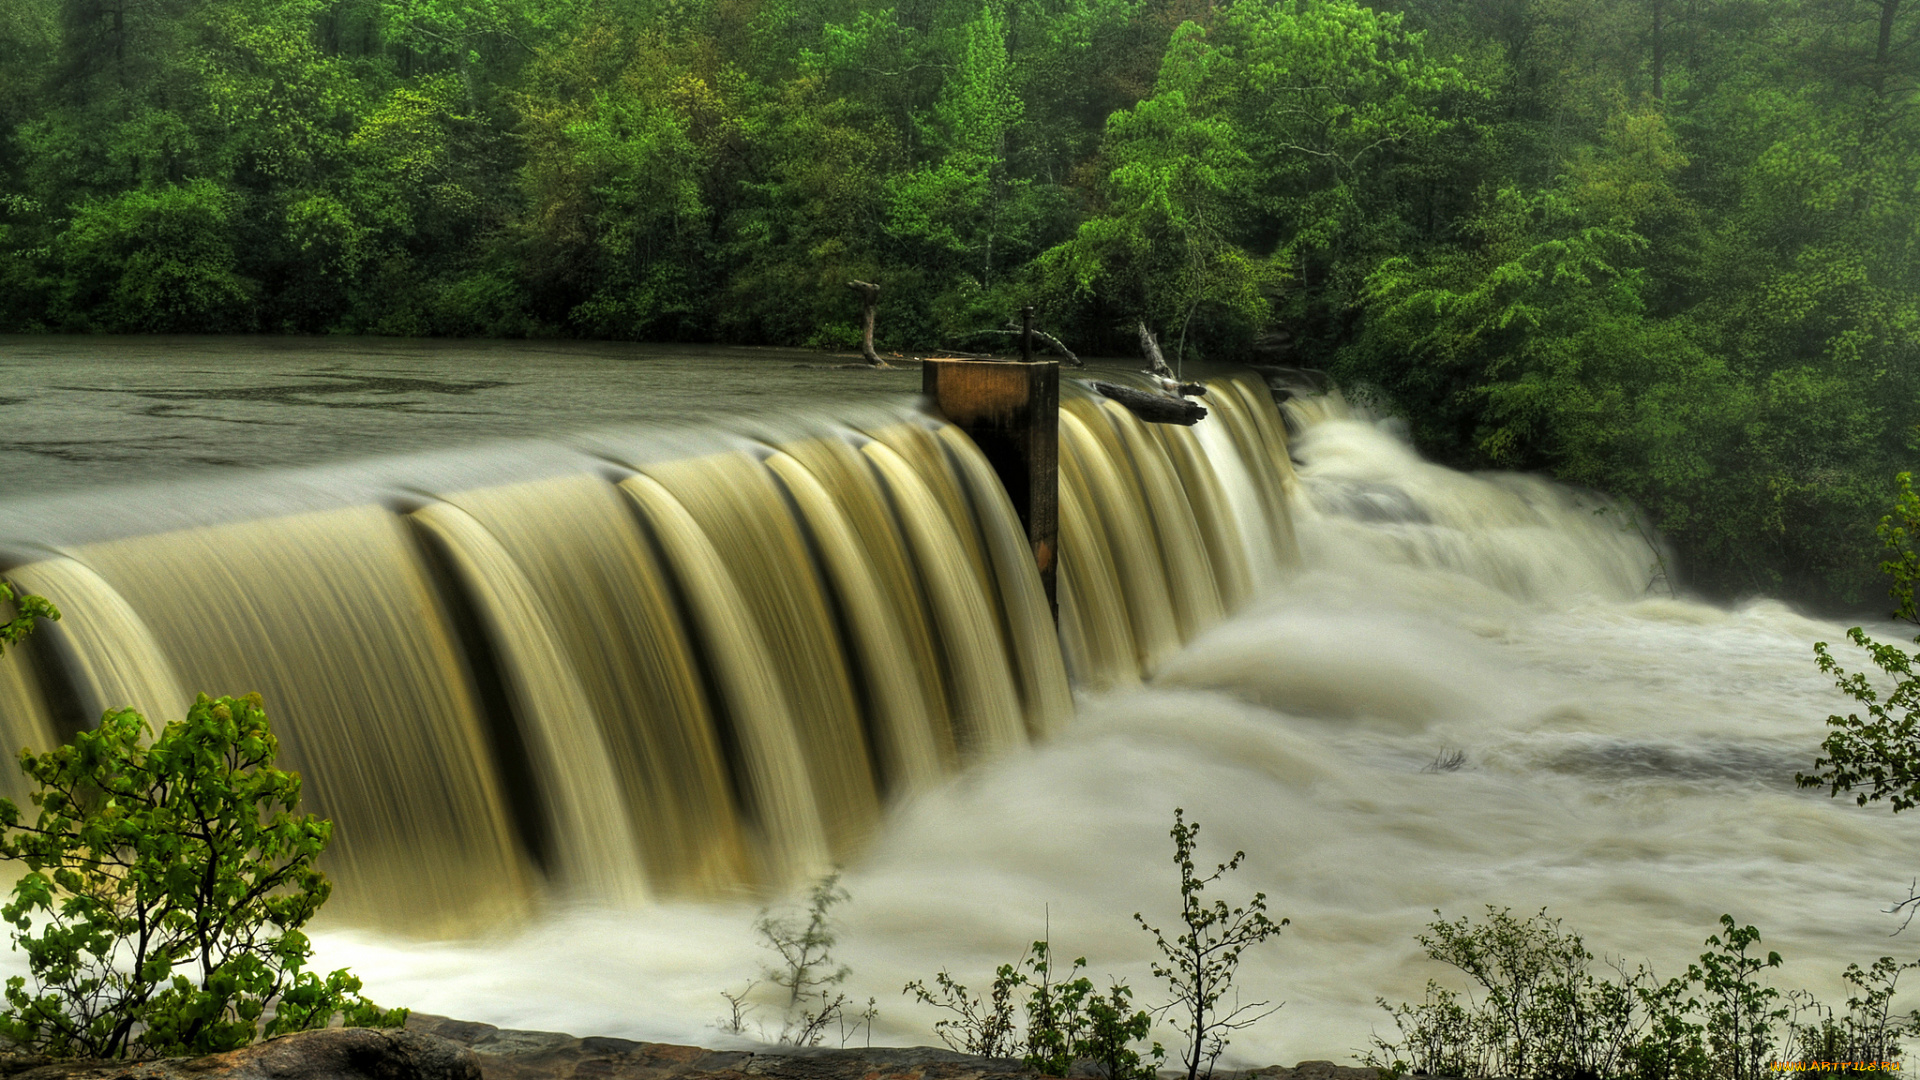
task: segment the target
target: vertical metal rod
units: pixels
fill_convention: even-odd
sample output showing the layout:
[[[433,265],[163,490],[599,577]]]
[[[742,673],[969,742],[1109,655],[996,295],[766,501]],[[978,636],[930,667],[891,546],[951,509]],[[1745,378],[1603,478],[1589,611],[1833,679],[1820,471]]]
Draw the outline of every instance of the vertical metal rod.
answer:
[[[1022,307],[1022,326],[1021,353],[1023,362],[1031,363],[1033,359],[1032,336],[1032,324],[1034,308],[1033,304]]]

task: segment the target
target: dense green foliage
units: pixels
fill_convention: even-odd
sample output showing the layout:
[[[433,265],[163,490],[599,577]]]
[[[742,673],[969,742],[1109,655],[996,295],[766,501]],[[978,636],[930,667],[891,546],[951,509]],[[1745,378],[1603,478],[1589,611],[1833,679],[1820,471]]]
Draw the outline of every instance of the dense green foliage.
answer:
[[[1778,952],[1759,953],[1760,932],[1724,914],[1699,959],[1682,975],[1662,982],[1648,967],[1615,963],[1611,973],[1595,974],[1582,938],[1542,912],[1524,920],[1489,905],[1485,922],[1435,920],[1418,939],[1429,955],[1471,977],[1473,987],[1464,995],[1430,980],[1424,1003],[1387,1006],[1397,1029],[1395,1038],[1376,1037],[1362,1060],[1395,1077],[1410,1073],[1474,1078],[1498,1076],[1529,1080],[1762,1080],[1788,1061],[1811,1067],[1804,1071],[1882,1073],[1899,1069],[1903,1041],[1920,1033],[1920,1013],[1896,1014],[1892,1002],[1901,972],[1920,965],[1883,957],[1866,970],[1852,964],[1842,977],[1850,989],[1844,1008],[1825,1007],[1803,991],[1783,993],[1760,977],[1783,963]]]
[[[360,981],[343,969],[323,977],[304,968],[311,949],[301,929],[327,898],[331,886],[313,864],[332,834],[329,821],[292,813],[300,796],[299,776],[273,768],[277,745],[257,695],[211,700],[202,694],[186,716],[154,737],[146,721],[131,708],[108,712],[97,728],[42,756],[22,752],[21,767],[41,788],[31,797],[40,810],[33,824],[22,824],[19,808],[0,799],[0,857],[24,862],[27,870],[2,909],[32,977],[8,979],[0,1039],[31,1053],[96,1057],[202,1054],[244,1046],[261,1036],[325,1026],[339,1014],[349,1026],[398,1026],[406,1010],[382,1011],[359,995]]]
[[[849,346],[857,339],[853,278],[882,283],[882,347],[963,346],[1031,299],[1046,325],[1082,351],[1126,352],[1143,317],[1177,356],[1260,357],[1324,368],[1407,416],[1420,446],[1449,464],[1539,469],[1634,500],[1667,532],[1696,582],[1718,592],[1781,591],[1852,604],[1866,598],[1867,517],[1882,479],[1912,465],[1920,298],[1919,9],[1909,0],[1042,0],[197,0],[10,0],[0,12],[0,329],[539,334]]]

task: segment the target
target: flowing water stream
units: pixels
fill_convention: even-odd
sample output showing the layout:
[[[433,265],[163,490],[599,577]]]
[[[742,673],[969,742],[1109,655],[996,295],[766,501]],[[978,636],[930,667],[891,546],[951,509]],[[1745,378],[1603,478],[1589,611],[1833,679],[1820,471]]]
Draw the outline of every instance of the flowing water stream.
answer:
[[[964,436],[892,402],[666,435],[636,427],[199,484],[214,497],[188,512],[133,490],[15,502],[7,576],[56,599],[68,617],[0,664],[0,714],[8,744],[41,743],[113,703],[173,716],[195,690],[261,690],[314,807],[337,819],[336,899],[317,941],[322,965],[352,964],[376,1000],[508,1026],[717,1044],[722,990],[739,990],[764,958],[750,927],[759,905],[838,863],[851,896],[839,949],[854,997],[879,1001],[874,1042],[930,1042],[934,1014],[898,992],[944,966],[975,987],[1049,927],[1057,955],[1087,955],[1093,975],[1123,977],[1151,1004],[1150,943],[1131,915],[1165,926],[1177,901],[1167,831],[1176,805],[1202,824],[1202,859],[1248,853],[1227,891],[1260,889],[1292,926],[1242,964],[1246,994],[1287,1005],[1234,1042],[1233,1061],[1346,1060],[1385,1021],[1373,998],[1415,999],[1434,975],[1412,938],[1433,915],[1548,907],[1601,951],[1678,973],[1724,911],[1755,924],[1788,961],[1779,981],[1837,999],[1844,964],[1913,951],[1877,906],[1900,897],[1920,862],[1920,825],[1793,788],[1838,701],[1810,650],[1844,631],[1764,600],[1729,610],[1666,596],[1657,554],[1620,507],[1528,477],[1459,474],[1421,461],[1392,431],[1329,397],[1288,402],[1290,434],[1257,378],[1212,379],[1211,417],[1194,429],[1149,428],[1070,390],[1063,405],[1059,646],[1006,498]]]

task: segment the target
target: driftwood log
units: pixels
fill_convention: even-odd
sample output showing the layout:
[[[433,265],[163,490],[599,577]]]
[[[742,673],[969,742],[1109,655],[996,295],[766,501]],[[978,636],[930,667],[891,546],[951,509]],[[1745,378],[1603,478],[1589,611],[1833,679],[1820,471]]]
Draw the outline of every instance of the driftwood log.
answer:
[[[847,282],[849,287],[861,293],[863,298],[864,318],[862,342],[862,356],[870,366],[881,368],[890,367],[877,353],[873,343],[877,302],[881,287],[877,284],[856,280]]]
[[[1126,408],[1142,420],[1151,423],[1165,423],[1191,426],[1208,415],[1208,410],[1196,403],[1184,399],[1161,395],[1096,380],[1092,385],[1096,391]]]
[[[1084,362],[1058,338],[1041,329],[1033,328],[1031,332],[1033,338],[1038,340],[1051,349],[1059,354],[1073,367],[1085,367]],[[1006,332],[1017,334],[1023,332],[1010,323]]]
[[[1172,379],[1174,374],[1165,361],[1156,337],[1141,320],[1138,324],[1139,343],[1144,357],[1148,362],[1150,373]]]
[[[1062,356],[1069,366],[1084,368],[1085,364],[1077,355],[1056,337],[1036,327],[1032,332],[1033,338]],[[1022,328],[1009,324],[1006,328],[979,331],[970,336],[1004,335],[1019,337],[1023,332]]]

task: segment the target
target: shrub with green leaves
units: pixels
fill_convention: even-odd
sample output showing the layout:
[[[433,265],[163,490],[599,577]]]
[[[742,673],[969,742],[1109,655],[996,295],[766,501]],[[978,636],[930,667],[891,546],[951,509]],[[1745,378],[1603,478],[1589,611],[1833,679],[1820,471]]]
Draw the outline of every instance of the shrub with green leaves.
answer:
[[[258,694],[213,700],[202,694],[182,721],[169,723],[156,738],[142,715],[129,708],[108,712],[97,728],[46,754],[21,753],[21,767],[41,788],[32,798],[40,813],[30,825],[11,802],[0,799],[0,857],[24,862],[27,871],[0,912],[15,929],[13,942],[26,953],[30,978],[9,979],[0,1037],[27,1052],[57,1056],[132,1057],[201,1054],[238,1048],[260,1037],[324,1026],[340,1015],[348,1026],[392,1027],[404,1023],[407,1010],[382,1010],[359,995],[360,981],[343,969],[323,977],[306,969],[311,947],[301,929],[327,899],[331,886],[314,864],[331,838],[331,822],[295,812],[301,787],[299,775],[273,768],[278,748]]]
[[[1152,936],[1166,963],[1153,965],[1153,974],[1164,981],[1172,998],[1162,1011],[1173,1016],[1188,1045],[1183,1057],[1188,1080],[1210,1075],[1229,1042],[1231,1033],[1248,1027],[1280,1009],[1264,1001],[1241,1003],[1233,985],[1243,951],[1279,935],[1289,919],[1272,920],[1266,913],[1266,894],[1257,892],[1245,905],[1233,906],[1222,900],[1203,902],[1204,890],[1241,866],[1246,854],[1240,850],[1209,874],[1199,875],[1194,859],[1200,831],[1199,823],[1186,823],[1183,808],[1176,808],[1171,837],[1175,844],[1174,862],[1180,873],[1181,929],[1170,938],[1135,912],[1135,921]],[[1232,1006],[1226,1005],[1232,990]]]
[[[44,597],[24,592],[16,596],[11,586],[5,582],[0,582],[0,605],[12,604],[16,613],[11,619],[0,619],[0,654],[4,654],[6,646],[17,645],[27,637],[34,627],[36,619],[58,620],[61,613]]]
[[[830,1025],[838,1027],[843,1047],[854,1031],[865,1029],[869,1036],[878,1011],[871,997],[862,1011],[840,988],[852,972],[831,955],[838,938],[831,909],[851,899],[836,873],[819,880],[808,892],[804,918],[797,911],[778,914],[764,908],[754,923],[763,945],[776,954],[780,963],[763,967],[763,978],[785,993],[782,1003],[782,1026],[774,1038],[761,1026],[761,1038],[787,1045],[812,1047],[822,1044]],[[746,1034],[746,1021],[756,1006],[747,999],[760,980],[750,981],[739,993],[720,992],[730,1007],[730,1016],[719,1025],[729,1034]]]
[[[906,984],[902,991],[951,1015],[934,1023],[935,1032],[956,1052],[1006,1058],[1022,1052],[1022,1063],[1043,1076],[1066,1077],[1079,1062],[1090,1062],[1106,1080],[1140,1080],[1154,1076],[1166,1053],[1156,1042],[1144,1055],[1136,1046],[1147,1041],[1152,1025],[1152,1013],[1131,1008],[1132,989],[1116,980],[1103,997],[1091,980],[1080,974],[1087,964],[1084,957],[1074,959],[1063,979],[1054,970],[1050,940],[1034,941],[1027,952],[1012,964],[999,965],[987,996],[977,996],[945,970],[936,973],[934,991],[918,980]],[[1023,1011],[1027,1020],[1023,1035],[1016,1016]]]
[[[1432,957],[1471,975],[1477,988],[1463,995],[1430,981],[1423,1004],[1387,1006],[1399,1037],[1379,1038],[1359,1059],[1391,1076],[1513,1077],[1519,1080],[1761,1080],[1780,1059],[1821,1064],[1819,1071],[1849,1071],[1844,1063],[1898,1061],[1901,1039],[1920,1032],[1920,1014],[1895,1015],[1891,1003],[1898,974],[1908,966],[1885,957],[1866,970],[1851,965],[1843,977],[1854,988],[1843,1014],[1823,1006],[1802,990],[1783,995],[1758,977],[1782,964],[1778,952],[1759,952],[1760,932],[1724,914],[1705,951],[1683,976],[1660,982],[1644,964],[1630,971],[1616,962],[1613,977],[1598,977],[1589,970],[1593,957],[1579,938],[1542,912],[1523,920],[1490,905],[1485,923],[1436,921],[1418,939]]]
[[[1720,1075],[1735,1080],[1761,1080],[1778,1044],[1774,1030],[1789,1020],[1789,1009],[1778,1004],[1780,993],[1774,988],[1760,984],[1756,977],[1763,970],[1780,967],[1783,958],[1775,951],[1749,956],[1749,949],[1762,941],[1755,926],[1740,926],[1729,914],[1721,915],[1722,932],[1706,939],[1709,951],[1701,955],[1699,964],[1688,966],[1688,981],[1701,985],[1706,1000],[1695,1005],[1704,1012],[1709,1043]]]
[[[977,995],[943,968],[934,977],[936,989],[930,991],[923,980],[914,980],[903,986],[902,994],[913,994],[916,1000],[953,1014],[934,1022],[934,1031],[952,1050],[962,1053],[995,1058],[1010,1056],[1018,1045],[1015,993],[1028,982],[1023,968],[1027,959],[1024,955],[1018,962],[999,965],[987,995]]]
[[[1093,995],[1087,999],[1084,1035],[1078,1046],[1079,1058],[1093,1063],[1105,1080],[1153,1080],[1165,1058],[1164,1047],[1154,1041],[1145,1055],[1134,1047],[1148,1042],[1152,1018],[1150,1012],[1132,1009],[1131,990],[1125,983],[1114,981],[1105,996]]]
[[[1542,912],[1524,919],[1489,905],[1485,922],[1436,920],[1417,939],[1432,957],[1470,975],[1478,989],[1466,999],[1430,980],[1423,1004],[1387,1007],[1401,1036],[1396,1043],[1375,1038],[1375,1050],[1366,1054],[1367,1063],[1393,1071],[1459,1076],[1555,1077],[1616,1075],[1630,1043],[1637,1018],[1635,988],[1645,978],[1623,972],[1617,981],[1598,978],[1589,970],[1593,957],[1579,937]]]
[[[1833,657],[1826,642],[1815,643],[1820,670],[1833,676],[1839,689],[1863,707],[1867,715],[1828,716],[1830,731],[1812,773],[1795,776],[1801,787],[1828,787],[1830,796],[1853,791],[1860,806],[1886,799],[1895,813],[1920,805],[1920,680],[1915,673],[1916,656],[1893,644],[1880,644],[1856,625],[1847,632],[1850,640],[1865,652],[1893,687],[1885,693],[1863,673],[1846,671]],[[1916,610],[1916,588],[1920,586],[1920,495],[1914,491],[1910,472],[1897,475],[1894,512],[1882,518],[1877,531],[1888,557],[1879,568],[1893,580],[1889,592],[1896,605],[1895,618],[1920,624],[1920,610]]]
[[[1791,994],[1799,1013],[1810,1014],[1810,1022],[1794,1025],[1791,1041],[1794,1057],[1801,1061],[1852,1062],[1865,1063],[1894,1061],[1902,1057],[1902,1042],[1920,1035],[1920,1012],[1895,1013],[1891,1004],[1901,972],[1920,966],[1920,961],[1901,963],[1884,956],[1865,969],[1853,963],[1842,976],[1851,989],[1843,1013]]]

